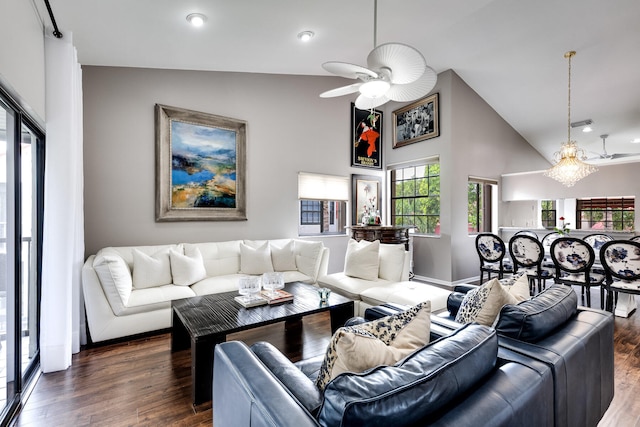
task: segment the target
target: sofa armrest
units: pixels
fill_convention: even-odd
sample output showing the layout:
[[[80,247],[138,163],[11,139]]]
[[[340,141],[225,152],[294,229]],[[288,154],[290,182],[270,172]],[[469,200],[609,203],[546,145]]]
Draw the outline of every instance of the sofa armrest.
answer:
[[[217,426],[231,425],[240,427],[247,426],[294,427],[315,426],[319,425],[313,417],[254,354],[245,344],[237,341],[231,341],[219,344],[215,348],[213,375],[213,424]]]

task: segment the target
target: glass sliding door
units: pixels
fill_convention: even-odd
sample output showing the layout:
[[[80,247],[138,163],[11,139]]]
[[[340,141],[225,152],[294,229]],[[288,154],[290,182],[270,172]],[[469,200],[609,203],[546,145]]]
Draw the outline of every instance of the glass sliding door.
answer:
[[[19,404],[24,390],[39,366],[39,355],[40,271],[43,199],[43,169],[44,135],[11,100],[0,91],[0,425],[6,425]]]

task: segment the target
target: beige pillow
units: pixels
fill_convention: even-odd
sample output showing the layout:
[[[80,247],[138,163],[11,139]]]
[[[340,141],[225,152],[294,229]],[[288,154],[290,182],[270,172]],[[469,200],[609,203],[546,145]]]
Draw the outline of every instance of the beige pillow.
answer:
[[[207,277],[202,255],[200,251],[197,247],[192,247],[188,250],[192,253],[181,254],[174,250],[169,251],[171,269],[174,285],[189,286]]]
[[[379,252],[380,244],[379,240],[371,242],[363,240],[359,241],[350,238],[345,257],[345,275],[362,279],[374,281],[378,279],[379,269]]]
[[[397,282],[402,281],[402,275],[404,268],[405,250],[403,244],[382,244],[381,242],[379,250],[379,271],[378,276],[382,279]]]
[[[294,248],[296,256],[296,266],[298,271],[310,277],[315,280],[317,277],[322,258],[322,255],[324,247],[323,242],[295,240],[294,244]]]
[[[240,273],[247,274],[261,274],[274,271],[272,263],[269,242],[265,242],[261,247],[254,248],[244,243],[240,243]]]
[[[455,319],[457,322],[465,324],[475,322],[487,326],[492,326],[502,307],[506,304],[513,304],[517,303],[514,296],[509,294],[501,284],[498,279],[492,279],[479,287],[470,291],[465,295]]]
[[[274,270],[279,272],[290,271],[296,271],[297,269],[296,260],[294,250],[294,242],[290,241],[283,246],[282,247],[278,247],[274,245],[271,245],[271,258]]]
[[[137,289],[142,289],[160,286],[172,283],[172,278],[169,254],[169,248],[158,251],[150,256],[137,249],[133,249],[133,287]]]
[[[380,365],[393,365],[411,353],[427,344],[430,337],[430,301],[425,301],[401,313],[355,326],[339,328],[333,336],[326,353],[316,384],[321,391],[334,378],[344,372],[362,372]]]
[[[514,297],[515,303],[528,300],[531,298],[530,293],[530,289],[527,276],[528,275],[524,274],[517,279],[513,284],[509,285],[503,285],[503,287],[507,292],[509,294]]]

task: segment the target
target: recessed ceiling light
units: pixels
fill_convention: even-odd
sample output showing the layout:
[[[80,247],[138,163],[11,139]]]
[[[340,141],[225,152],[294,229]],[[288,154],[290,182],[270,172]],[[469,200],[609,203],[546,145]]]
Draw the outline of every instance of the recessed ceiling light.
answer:
[[[297,35],[298,39],[302,41],[303,42],[307,42],[313,38],[315,34],[314,33],[313,31],[304,31],[302,32],[301,32]]]
[[[208,18],[204,15],[199,13],[192,13],[187,16],[186,19],[190,24],[196,27],[200,27],[203,26],[207,19]]]
[[[640,138],[635,138],[631,140],[631,143],[640,143]]]

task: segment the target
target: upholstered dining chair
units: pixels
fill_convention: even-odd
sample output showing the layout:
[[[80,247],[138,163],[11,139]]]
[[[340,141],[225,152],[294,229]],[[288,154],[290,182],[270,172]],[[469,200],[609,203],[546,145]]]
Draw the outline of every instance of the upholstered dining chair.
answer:
[[[604,308],[604,289],[602,285],[604,281],[604,275],[593,272],[592,267],[596,259],[594,250],[591,246],[579,238],[567,237],[559,237],[552,242],[550,249],[550,254],[556,269],[554,280],[557,283],[580,286],[583,302],[586,294],[586,306],[591,307],[591,287],[600,287],[601,301],[601,308]]]
[[[476,248],[480,261],[480,283],[483,283],[483,278],[485,271],[487,274],[487,280],[491,279],[491,274],[497,274],[499,279],[503,278],[505,274],[513,274],[513,265],[509,259],[505,259],[506,251],[506,247],[503,241],[499,236],[492,233],[479,233],[475,239]]]
[[[547,234],[541,239],[541,242],[545,252],[545,256],[543,262],[544,267],[556,269],[550,256],[550,248],[553,241],[558,238],[563,236],[559,233],[554,231]]]
[[[547,268],[543,268],[542,264],[545,253],[541,242],[536,238],[529,235],[521,234],[512,236],[509,242],[509,251],[513,265],[513,273],[515,274],[521,269],[525,271],[528,277],[531,296],[535,294],[535,285],[537,281],[537,292],[541,292],[543,288],[546,288],[546,280],[553,278],[553,271]]]
[[[614,240],[604,244],[601,249],[600,254],[600,261],[605,272],[606,304],[606,310],[613,312],[618,299],[618,293],[621,292],[627,294],[636,295],[640,294],[640,242],[628,240]]]
[[[635,235],[637,236],[633,236],[632,238],[629,239],[632,241],[640,242],[640,235]]]
[[[536,239],[538,239],[538,235],[534,231],[528,230],[520,230],[514,234],[514,236],[519,235],[525,235],[533,237]]]
[[[603,233],[594,233],[586,236],[582,238],[585,242],[589,244],[594,250],[594,252],[598,255],[601,248],[605,243],[614,240],[611,236]],[[595,262],[599,262],[599,258],[598,260]]]

